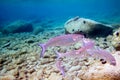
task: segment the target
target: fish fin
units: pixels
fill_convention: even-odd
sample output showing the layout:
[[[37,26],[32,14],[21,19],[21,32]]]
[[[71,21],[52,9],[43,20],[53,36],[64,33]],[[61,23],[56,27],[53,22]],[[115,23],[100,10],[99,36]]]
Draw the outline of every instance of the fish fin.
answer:
[[[40,58],[42,58],[43,57],[46,50],[46,48],[45,44],[38,44],[38,47],[39,45],[42,49],[41,53],[40,54]]]
[[[56,55],[57,55],[57,59],[59,59],[61,57],[61,53],[57,51],[55,51]]]
[[[56,67],[58,68],[64,78],[65,74],[64,68],[61,64],[61,61],[59,60],[57,60],[56,63]]]

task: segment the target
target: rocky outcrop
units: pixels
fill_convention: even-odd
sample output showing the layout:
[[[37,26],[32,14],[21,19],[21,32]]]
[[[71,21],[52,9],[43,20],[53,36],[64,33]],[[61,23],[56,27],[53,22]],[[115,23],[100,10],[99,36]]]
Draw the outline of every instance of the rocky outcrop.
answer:
[[[116,52],[114,55],[114,56],[116,60],[117,65],[115,66],[114,66],[107,64],[103,64],[95,63],[91,66],[90,66],[88,70],[84,72],[83,70],[84,74],[85,75],[81,74],[78,76],[83,80],[119,80],[120,78],[120,73],[119,75],[120,71],[120,67],[119,69],[120,63],[120,52]]]
[[[112,40],[112,44],[117,51],[120,51],[120,28],[112,34],[114,35],[113,36],[111,42]]]
[[[65,33],[81,33],[86,35],[90,37],[100,37],[98,36],[104,37],[111,33],[112,33],[113,28],[111,27],[113,26],[109,25],[103,24],[99,22],[96,22],[96,21],[84,18],[79,18],[77,15],[77,17],[69,19],[65,24],[64,26],[65,30]]]
[[[18,21],[13,22],[3,27],[5,28],[2,29],[2,33],[6,34],[11,33],[16,33],[25,32],[29,32],[33,31],[33,27],[32,24],[22,20],[18,20]]]

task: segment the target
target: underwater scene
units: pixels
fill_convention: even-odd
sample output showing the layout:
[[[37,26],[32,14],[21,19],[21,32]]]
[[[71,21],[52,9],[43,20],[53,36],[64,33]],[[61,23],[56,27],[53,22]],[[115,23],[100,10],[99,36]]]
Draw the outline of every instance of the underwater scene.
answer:
[[[120,80],[120,0],[0,0],[0,80]]]

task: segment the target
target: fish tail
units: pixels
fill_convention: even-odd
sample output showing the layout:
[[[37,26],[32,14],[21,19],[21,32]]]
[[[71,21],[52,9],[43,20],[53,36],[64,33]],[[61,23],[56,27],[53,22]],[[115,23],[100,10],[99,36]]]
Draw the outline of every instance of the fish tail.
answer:
[[[57,51],[55,51],[56,55],[57,55],[57,59],[59,59],[61,57],[61,53],[60,53]]]
[[[42,49],[41,53],[40,54],[40,58],[42,58],[43,57],[46,50],[46,48],[45,44],[38,44],[38,47],[39,45]]]

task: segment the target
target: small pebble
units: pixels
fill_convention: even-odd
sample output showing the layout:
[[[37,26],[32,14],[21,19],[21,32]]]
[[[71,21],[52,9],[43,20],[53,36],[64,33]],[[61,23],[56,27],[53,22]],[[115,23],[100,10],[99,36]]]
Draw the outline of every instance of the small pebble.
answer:
[[[81,66],[79,65],[77,66],[72,66],[69,70],[69,72],[77,71],[77,70],[81,69]]]

